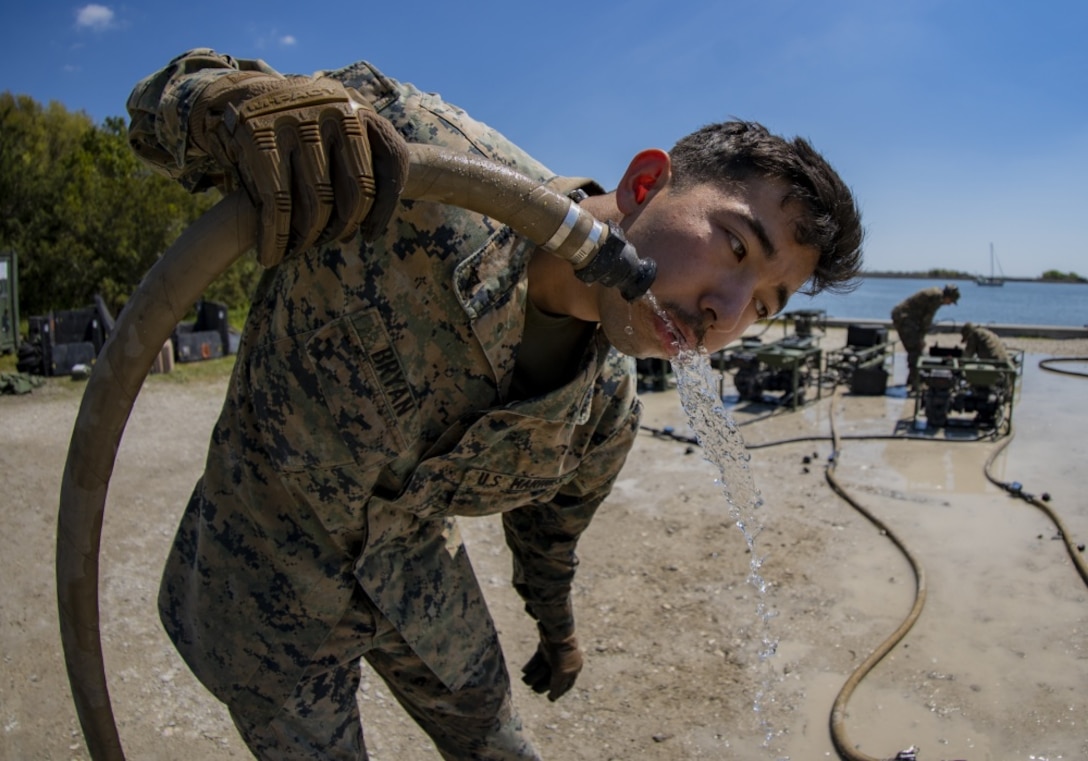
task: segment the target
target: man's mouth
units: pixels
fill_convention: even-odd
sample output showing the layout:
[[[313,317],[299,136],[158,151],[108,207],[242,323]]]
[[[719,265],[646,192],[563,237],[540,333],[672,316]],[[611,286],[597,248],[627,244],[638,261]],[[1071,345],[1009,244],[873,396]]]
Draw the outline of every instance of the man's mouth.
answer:
[[[669,356],[675,356],[690,346],[682,330],[672,316],[666,312],[655,315],[658,326],[658,332],[662,340],[663,347]]]

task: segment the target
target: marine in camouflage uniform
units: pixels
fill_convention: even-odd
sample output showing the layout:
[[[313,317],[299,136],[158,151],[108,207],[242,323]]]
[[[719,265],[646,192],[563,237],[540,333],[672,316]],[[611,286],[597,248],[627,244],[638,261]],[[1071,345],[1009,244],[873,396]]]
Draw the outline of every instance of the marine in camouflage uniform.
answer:
[[[182,518],[162,579],[158,607],[167,632],[194,673],[226,705],[249,746],[260,758],[366,758],[355,698],[359,657],[366,658],[447,759],[537,759],[510,704],[509,680],[493,622],[457,530],[454,516],[500,513],[514,560],[514,583],[544,635],[557,641],[574,633],[570,594],[579,536],[609,492],[637,432],[639,413],[632,362],[611,349],[599,330],[579,337],[566,373],[548,392],[523,383],[518,351],[527,322],[526,267],[534,246],[491,219],[440,204],[404,200],[386,234],[375,242],[326,245],[295,254],[264,274],[252,303],[224,407],[213,432],[206,467]],[[130,97],[131,143],[145,161],[192,189],[206,186],[212,167],[186,137],[188,115],[201,88],[226,69],[272,70],[202,49],[188,53],[139,84]],[[542,182],[553,174],[494,131],[437,97],[384,76],[366,62],[325,74],[359,90],[409,140],[484,155]]]
[[[938,309],[944,304],[955,304],[959,298],[959,289],[954,285],[948,285],[943,288],[935,287],[924,289],[912,295],[894,307],[891,313],[891,318],[899,338],[907,354],[908,377],[907,382],[908,387],[915,387],[917,380],[917,364],[925,346],[925,337],[929,330]]]
[[[988,329],[968,322],[961,328],[961,336],[964,343],[963,356],[968,358],[975,357],[1007,363],[1012,363],[1005,345],[995,333]]]

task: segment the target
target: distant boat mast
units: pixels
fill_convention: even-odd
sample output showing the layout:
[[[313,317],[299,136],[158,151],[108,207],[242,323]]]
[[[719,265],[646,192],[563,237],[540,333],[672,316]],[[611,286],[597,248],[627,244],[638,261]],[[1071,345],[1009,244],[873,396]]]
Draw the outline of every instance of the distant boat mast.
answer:
[[[976,283],[981,286],[1003,286],[1005,281],[1003,274],[999,276],[995,274],[995,257],[993,244],[991,241],[990,246],[990,273],[989,277],[981,275],[976,278]],[[998,263],[997,267],[1000,272],[1000,266]]]

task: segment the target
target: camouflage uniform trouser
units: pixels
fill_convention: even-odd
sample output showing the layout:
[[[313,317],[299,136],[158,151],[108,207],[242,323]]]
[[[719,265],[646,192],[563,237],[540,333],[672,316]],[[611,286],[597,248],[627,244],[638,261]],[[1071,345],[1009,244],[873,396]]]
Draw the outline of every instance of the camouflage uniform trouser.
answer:
[[[540,756],[522,732],[521,721],[511,707],[509,676],[498,645],[475,668],[476,676],[457,692],[450,692],[408,646],[400,635],[357,586],[350,608],[315,655],[291,696],[270,723],[257,727],[232,711],[232,719],[250,750],[261,761],[364,761],[368,758],[355,694],[360,682],[359,658],[366,658],[404,708],[432,739],[442,757],[448,760],[513,761],[540,761]]]
[[[901,325],[896,325],[898,337],[907,355],[907,365],[908,371],[907,386],[913,388],[917,383],[917,363],[925,348],[925,337],[926,331],[914,323],[905,323]]]

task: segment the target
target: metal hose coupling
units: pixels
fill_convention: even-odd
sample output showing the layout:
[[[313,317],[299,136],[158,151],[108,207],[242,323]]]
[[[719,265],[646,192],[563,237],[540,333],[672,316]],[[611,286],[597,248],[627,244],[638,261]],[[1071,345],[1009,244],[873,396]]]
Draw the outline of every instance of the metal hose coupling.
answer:
[[[604,240],[596,250],[596,254],[581,266],[575,265],[575,274],[581,280],[588,283],[597,282],[609,287],[617,287],[624,299],[631,301],[643,295],[648,291],[656,276],[656,262],[651,259],[640,259],[634,247],[626,239],[618,226],[610,222],[607,227],[608,233]]]
[[[640,259],[617,225],[602,223],[570,198],[505,166],[476,155],[449,152],[436,146],[412,144],[409,159],[409,175],[402,195],[407,198],[447,203],[486,215],[502,222],[543,249],[571,263],[580,280],[617,288],[626,300],[633,300],[647,292],[656,276],[656,263],[650,259]]]
[[[626,240],[620,227],[610,222],[605,226],[572,200],[562,222],[548,241],[541,244],[541,248],[568,260],[572,265],[578,278],[587,283],[598,282],[605,286],[618,288],[624,299],[631,301],[646,293],[656,277],[656,262],[651,259],[640,259],[634,247]]]

